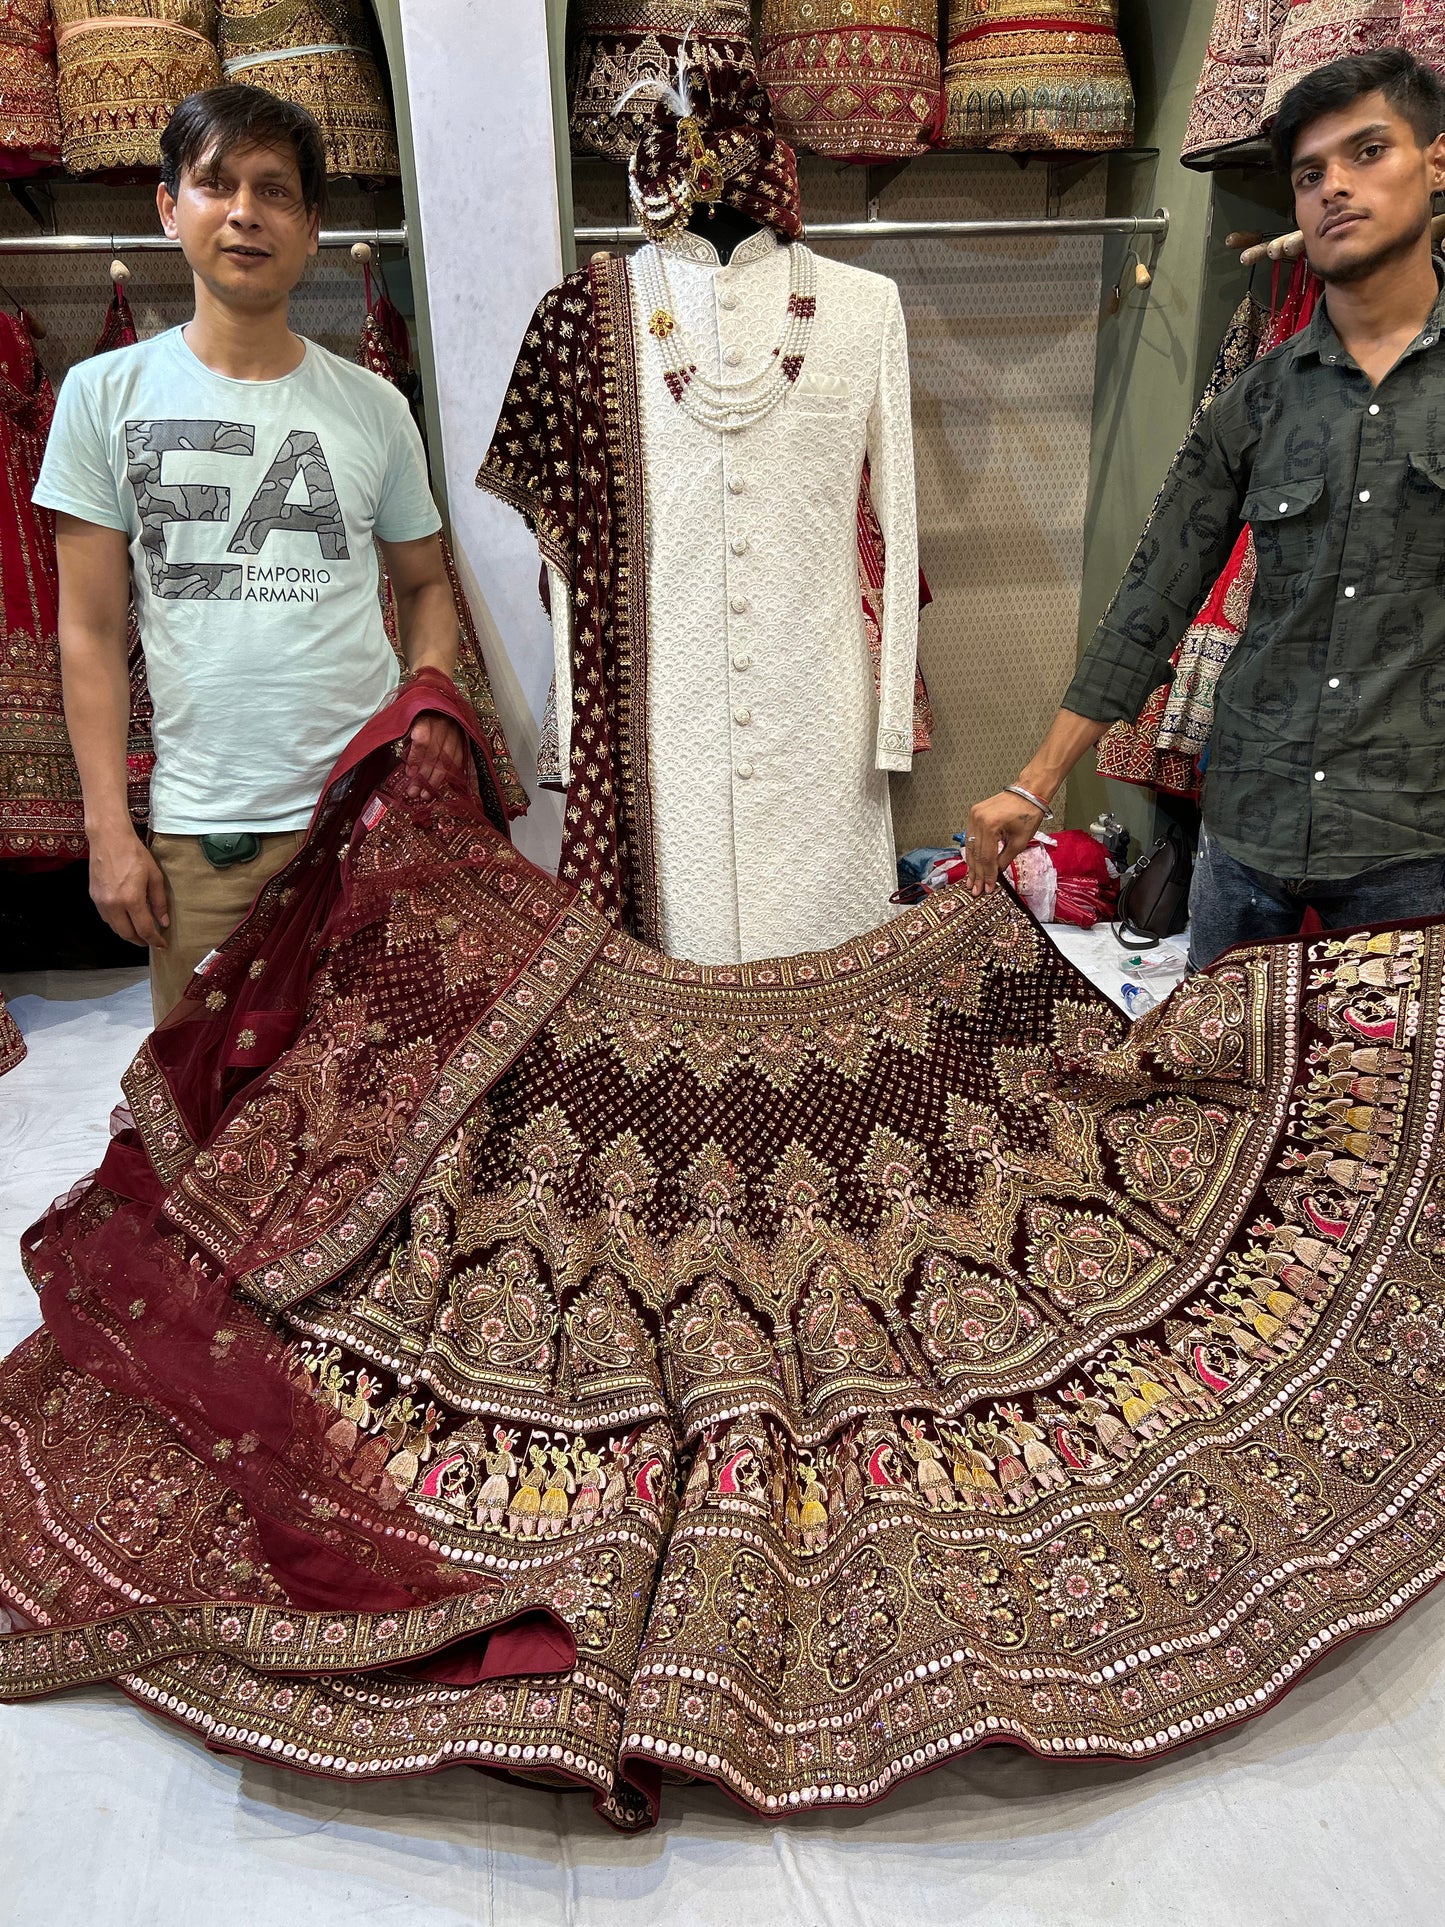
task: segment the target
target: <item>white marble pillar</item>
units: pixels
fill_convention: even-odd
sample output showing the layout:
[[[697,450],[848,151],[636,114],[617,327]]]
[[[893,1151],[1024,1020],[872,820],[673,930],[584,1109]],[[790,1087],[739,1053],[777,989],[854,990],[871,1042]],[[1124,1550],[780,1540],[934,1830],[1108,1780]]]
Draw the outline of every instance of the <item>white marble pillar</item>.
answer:
[[[534,786],[535,749],[551,671],[551,633],[539,601],[536,544],[516,514],[475,489],[474,477],[487,447],[519,345],[536,301],[564,272],[560,238],[558,186],[545,0],[400,0],[400,13],[443,462],[458,566],[472,602],[508,739],[534,801],[529,815],[513,828],[523,853],[554,871],[560,844],[561,799]]]

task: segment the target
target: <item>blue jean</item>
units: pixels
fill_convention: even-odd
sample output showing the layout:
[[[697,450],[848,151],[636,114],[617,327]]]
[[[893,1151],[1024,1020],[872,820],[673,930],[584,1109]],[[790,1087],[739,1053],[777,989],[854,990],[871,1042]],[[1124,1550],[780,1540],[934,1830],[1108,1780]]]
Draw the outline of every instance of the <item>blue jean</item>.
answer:
[[[1297,932],[1307,907],[1313,906],[1325,927],[1333,929],[1445,915],[1445,855],[1377,865],[1355,877],[1312,882],[1285,879],[1249,868],[1230,854],[1206,831],[1201,837],[1190,893],[1190,966],[1201,970],[1232,945]]]

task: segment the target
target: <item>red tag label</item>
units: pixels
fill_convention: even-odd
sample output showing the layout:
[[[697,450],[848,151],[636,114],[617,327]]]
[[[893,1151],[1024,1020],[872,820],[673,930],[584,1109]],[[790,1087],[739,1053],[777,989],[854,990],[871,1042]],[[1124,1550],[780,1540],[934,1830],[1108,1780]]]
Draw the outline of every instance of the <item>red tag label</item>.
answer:
[[[389,806],[378,796],[374,796],[363,811],[360,819],[363,826],[368,830],[374,829],[387,812]]]

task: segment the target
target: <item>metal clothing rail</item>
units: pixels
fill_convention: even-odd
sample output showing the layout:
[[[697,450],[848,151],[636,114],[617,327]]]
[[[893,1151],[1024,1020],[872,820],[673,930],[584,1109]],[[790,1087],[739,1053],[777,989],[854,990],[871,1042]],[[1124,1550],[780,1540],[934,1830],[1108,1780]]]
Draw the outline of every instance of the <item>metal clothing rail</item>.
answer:
[[[0,255],[89,253],[119,255],[139,253],[180,251],[180,243],[161,234],[127,235],[116,234],[100,235],[36,233],[32,235],[0,236]],[[403,227],[383,229],[362,228],[322,230],[318,238],[321,249],[349,249],[358,244],[406,250],[408,243],[407,228]]]
[[[1013,238],[1035,236],[1052,239],[1079,236],[1119,235],[1131,238],[1155,238],[1161,245],[1169,234],[1170,210],[1161,207],[1151,216],[954,220],[867,219],[858,221],[808,223],[803,231],[806,241],[934,237],[972,239]],[[605,246],[640,245],[646,238],[641,227],[586,225],[573,230],[578,243]]]

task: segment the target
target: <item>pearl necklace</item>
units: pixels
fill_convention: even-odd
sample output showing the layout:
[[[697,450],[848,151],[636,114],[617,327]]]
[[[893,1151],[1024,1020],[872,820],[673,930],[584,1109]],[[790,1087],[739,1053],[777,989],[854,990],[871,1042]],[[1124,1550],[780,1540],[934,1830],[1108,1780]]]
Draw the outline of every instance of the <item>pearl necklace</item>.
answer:
[[[815,256],[804,246],[795,242],[790,248],[790,285],[784,333],[760,369],[736,382],[726,383],[704,376],[676,318],[662,249],[655,245],[644,247],[634,259],[634,272],[651,336],[658,342],[664,381],[673,400],[701,425],[720,433],[736,432],[763,419],[778,405],[802,372],[816,307]]]

